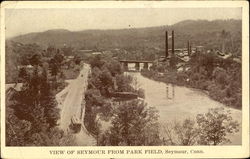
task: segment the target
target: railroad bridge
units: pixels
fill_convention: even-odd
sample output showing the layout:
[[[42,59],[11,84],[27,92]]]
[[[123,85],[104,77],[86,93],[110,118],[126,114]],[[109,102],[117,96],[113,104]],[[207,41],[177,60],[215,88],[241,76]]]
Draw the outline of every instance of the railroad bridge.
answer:
[[[128,70],[128,64],[135,64],[135,69],[136,71],[140,71],[140,64],[143,64],[143,68],[145,69],[149,69],[149,64],[151,64],[152,66],[153,62],[154,61],[139,60],[119,60],[119,61],[122,65],[125,70]]]

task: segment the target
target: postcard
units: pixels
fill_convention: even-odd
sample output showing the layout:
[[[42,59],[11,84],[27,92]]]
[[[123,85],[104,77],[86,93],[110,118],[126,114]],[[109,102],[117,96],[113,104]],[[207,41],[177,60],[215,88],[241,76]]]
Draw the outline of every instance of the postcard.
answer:
[[[102,1],[40,1],[36,2],[26,1],[1,2],[1,158],[8,158],[242,158],[249,157],[249,22],[249,4],[245,1]]]

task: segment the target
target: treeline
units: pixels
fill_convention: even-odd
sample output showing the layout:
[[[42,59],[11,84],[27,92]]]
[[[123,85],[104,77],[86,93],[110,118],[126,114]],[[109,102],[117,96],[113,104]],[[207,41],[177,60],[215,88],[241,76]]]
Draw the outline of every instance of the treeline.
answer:
[[[24,44],[16,42],[10,41],[11,42],[6,42],[5,67],[5,71],[6,83],[9,83],[20,82],[18,78],[19,78],[19,73],[20,67],[22,67],[39,63],[39,65],[47,69],[51,69],[52,76],[57,76],[63,78],[69,79],[74,78],[79,74],[79,69],[77,69],[77,66],[80,65],[80,60],[76,58],[71,60],[69,60],[65,59],[65,56],[70,55],[72,54],[73,48],[69,47],[57,48],[53,45],[49,45],[46,49],[42,48],[41,46],[34,43],[30,44]]]
[[[150,71],[145,70],[141,74],[147,77],[152,78],[159,81],[195,88],[207,91],[210,97],[224,104],[238,109],[242,109],[242,74],[241,63],[234,62],[232,58],[224,59],[219,58],[211,53],[209,54],[196,54],[192,56],[190,61],[186,65],[186,70],[178,72],[176,69],[171,69],[164,64],[160,65],[154,65]],[[163,75],[159,75],[159,71],[165,74]]]
[[[49,83],[48,83],[46,70],[35,64],[32,74],[28,75],[23,78],[23,85],[20,91],[16,91],[11,88],[6,92],[6,146],[49,146],[68,145],[72,145],[74,140],[71,135],[65,135],[65,133],[57,127],[57,123],[60,118],[60,111],[58,107],[57,109],[57,104],[53,90]]]

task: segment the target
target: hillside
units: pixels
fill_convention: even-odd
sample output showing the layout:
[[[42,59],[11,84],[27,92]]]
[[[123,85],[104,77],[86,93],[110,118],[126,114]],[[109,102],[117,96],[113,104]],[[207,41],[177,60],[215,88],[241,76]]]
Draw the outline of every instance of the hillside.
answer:
[[[164,49],[165,30],[175,30],[176,39],[175,42],[177,47],[184,47],[188,39],[192,41],[193,45],[213,45],[213,47],[220,47],[215,43],[220,41],[220,33],[224,30],[229,33],[235,44],[236,45],[241,42],[241,20],[216,20],[212,21],[202,20],[187,20],[175,24],[170,26],[165,26],[142,28],[130,29],[108,30],[98,30],[72,31],[65,30],[61,29],[55,30],[51,30],[43,32],[33,33],[27,34],[9,39],[16,42],[20,42],[25,44],[30,43],[36,43],[41,46],[46,48],[49,45],[54,45],[60,47],[66,44],[71,46],[75,48],[82,48],[91,49],[96,48],[100,49],[117,48],[130,48],[147,47],[149,48],[156,47]]]
[[[31,33],[6,40],[6,82],[14,82],[18,75],[17,66],[23,63],[29,63],[23,59],[30,57],[34,54],[40,54],[50,46],[53,45],[57,48],[61,48],[66,45],[77,50],[78,49],[90,49],[107,50],[116,48],[125,49],[130,53],[130,58],[143,57],[146,59],[154,59],[158,55],[164,55],[165,43],[165,31],[168,30],[170,36],[173,29],[175,32],[175,48],[186,47],[187,40],[190,40],[192,46],[201,45],[208,49],[213,49],[220,50],[222,45],[222,41],[225,40],[226,46],[226,51],[232,52],[234,56],[241,56],[241,20],[217,20],[213,21],[201,20],[193,21],[195,20],[186,20],[170,26],[164,26],[144,28],[111,30],[89,30],[72,32],[68,30],[62,29],[50,30],[43,32],[35,33]],[[171,45],[171,39],[169,42],[169,48]],[[223,29],[225,34],[222,37]]]

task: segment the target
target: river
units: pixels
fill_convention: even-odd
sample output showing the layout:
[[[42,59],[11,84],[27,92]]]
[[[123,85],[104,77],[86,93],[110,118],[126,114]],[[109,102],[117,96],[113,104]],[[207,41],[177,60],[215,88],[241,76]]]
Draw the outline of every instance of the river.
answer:
[[[183,120],[187,118],[191,118],[195,119],[196,115],[200,113],[204,113],[208,111],[209,108],[223,107],[227,110],[230,110],[232,118],[240,123],[241,123],[242,111],[235,109],[230,108],[212,99],[207,95],[203,92],[198,90],[184,87],[176,86],[171,86],[171,84],[167,90],[168,85],[162,82],[155,81],[142,76],[139,72],[129,72],[129,74],[136,78],[140,88],[144,89],[145,93],[145,100],[149,106],[154,106],[159,112],[160,117],[159,120],[160,124],[163,125],[169,122],[172,122],[176,120],[179,121]],[[229,135],[228,137],[231,141],[230,145],[241,145],[241,126],[240,131],[233,135]]]
[[[202,91],[194,89],[183,87],[178,86],[174,86],[174,97],[173,94],[173,87],[170,85],[168,89],[167,88],[168,85],[162,82],[155,81],[142,76],[139,72],[129,72],[129,74],[136,78],[138,84],[140,88],[144,89],[145,93],[145,100],[149,106],[154,106],[159,112],[160,117],[159,120],[160,124],[163,125],[176,120],[178,121],[183,120],[187,118],[195,118],[197,114],[207,112],[209,108],[223,107],[227,110],[230,110],[233,119],[241,123],[242,117],[242,111],[235,109],[230,108],[212,99]],[[242,133],[240,126],[240,131],[235,134],[227,136],[231,141],[230,145],[241,145]],[[6,89],[14,84],[6,84]],[[17,84],[18,89],[20,89],[21,84]],[[67,81],[70,83],[73,81]],[[110,125],[109,123],[105,125]],[[103,125],[105,127],[109,127],[107,126]],[[84,133],[79,133],[82,134]]]

